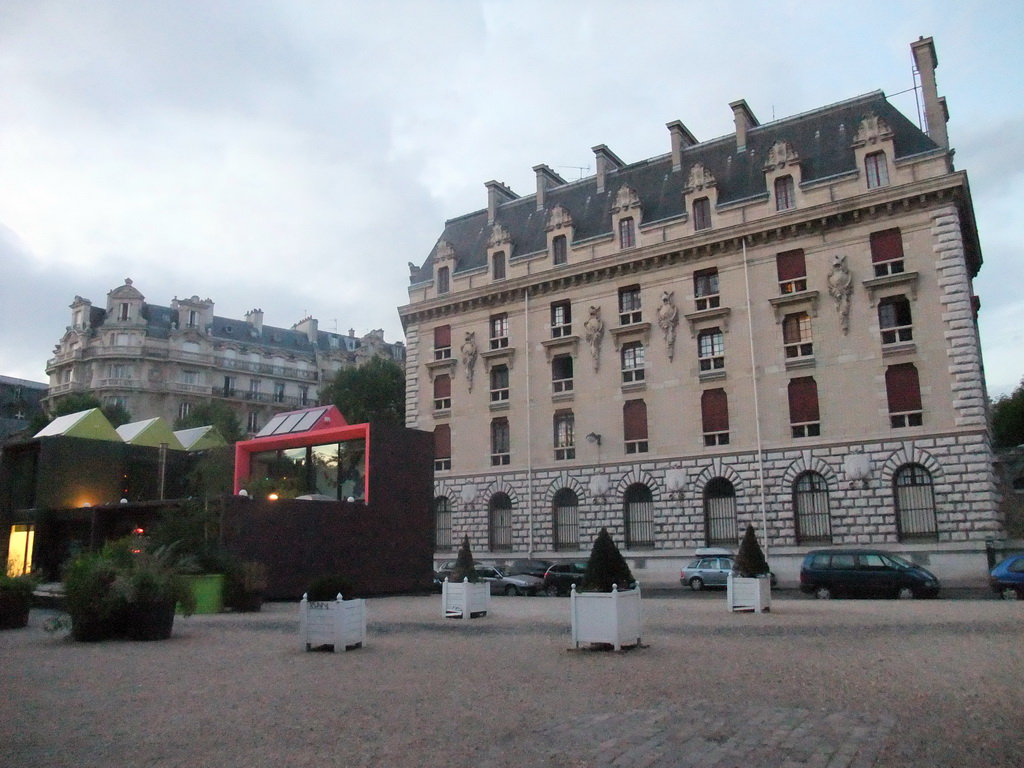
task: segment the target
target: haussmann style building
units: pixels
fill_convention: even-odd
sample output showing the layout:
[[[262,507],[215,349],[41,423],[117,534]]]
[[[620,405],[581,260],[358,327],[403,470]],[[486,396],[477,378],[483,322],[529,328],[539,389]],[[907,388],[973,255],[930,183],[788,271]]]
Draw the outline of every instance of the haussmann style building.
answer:
[[[176,418],[186,416],[197,403],[218,400],[233,408],[247,433],[255,434],[278,413],[319,405],[320,390],[343,368],[360,365],[373,357],[384,357],[404,364],[405,350],[402,343],[386,343],[382,329],[359,337],[320,330],[316,319],[308,316],[288,329],[263,325],[263,309],[253,309],[241,320],[214,315],[214,301],[197,297],[171,300],[169,307],[150,304],[128,278],[124,284],[108,292],[105,307],[94,306],[90,300],[76,296],[70,306],[72,319],[46,367],[50,382],[44,404],[51,407],[70,392],[93,393],[104,404],[121,404],[136,418],[160,416],[172,423]]]
[[[410,264],[409,303],[399,309],[407,337],[407,426],[434,432],[436,557],[447,560],[466,534],[478,558],[583,559],[600,527],[606,525],[643,583],[678,583],[678,569],[699,546],[734,547],[752,522],[781,582],[793,584],[806,551],[828,546],[880,546],[926,564],[949,584],[985,578],[985,540],[1004,538],[987,427],[987,405],[972,283],[982,264],[967,174],[955,168],[947,134],[945,100],[936,93],[936,50],[930,37],[912,44],[924,130],[877,91],[762,125],[744,100],[734,102],[735,134],[699,142],[680,121],[667,124],[666,155],[627,164],[603,144],[594,148],[597,175],[568,183],[545,165],[536,166],[536,193],[521,197],[499,182],[487,182],[487,208],[451,219],[421,267]]]

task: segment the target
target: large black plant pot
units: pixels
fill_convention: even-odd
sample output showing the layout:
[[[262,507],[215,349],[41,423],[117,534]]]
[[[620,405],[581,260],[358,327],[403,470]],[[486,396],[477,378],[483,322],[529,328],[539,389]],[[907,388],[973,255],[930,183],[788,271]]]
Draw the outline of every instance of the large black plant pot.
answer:
[[[132,640],[148,641],[169,639],[171,635],[175,612],[175,601],[167,601],[132,603],[127,607],[126,621],[127,637]]]
[[[22,628],[27,626],[31,602],[31,595],[25,595],[18,593],[12,593],[2,592],[0,596],[0,630]]]

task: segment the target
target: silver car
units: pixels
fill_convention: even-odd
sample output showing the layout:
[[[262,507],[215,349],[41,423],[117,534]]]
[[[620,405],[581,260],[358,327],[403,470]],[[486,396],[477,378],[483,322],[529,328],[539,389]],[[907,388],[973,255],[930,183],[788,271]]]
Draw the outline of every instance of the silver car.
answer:
[[[544,580],[528,574],[506,576],[499,568],[488,566],[477,566],[475,570],[478,578],[483,581],[487,581],[490,585],[490,591],[492,595],[506,595],[510,596],[527,595],[535,595],[542,591]]]
[[[682,569],[680,576],[680,584],[695,591],[699,591],[706,587],[727,587],[727,579],[734,566],[734,558],[730,556],[706,556],[695,559]],[[777,585],[777,579],[773,572],[769,576],[772,588]]]

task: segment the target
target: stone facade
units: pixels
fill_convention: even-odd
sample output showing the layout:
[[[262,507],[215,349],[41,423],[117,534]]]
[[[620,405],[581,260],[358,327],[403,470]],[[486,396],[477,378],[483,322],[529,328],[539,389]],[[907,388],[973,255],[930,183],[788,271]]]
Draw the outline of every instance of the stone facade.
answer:
[[[987,429],[987,410],[972,281],[982,263],[965,172],[954,170],[944,131],[926,134],[875,93],[761,126],[744,101],[733,103],[737,135],[700,143],[677,121],[669,124],[671,154],[627,165],[603,145],[594,148],[598,176],[569,184],[537,165],[538,195],[520,198],[503,185],[488,181],[488,208],[449,221],[426,263],[411,267],[410,302],[400,310],[407,336],[407,425],[445,435],[435,469],[440,559],[467,534],[478,557],[584,558],[599,528],[607,527],[643,580],[672,583],[690,552],[703,545],[735,546],[746,525],[753,522],[781,580],[795,581],[803,554],[818,546],[879,545],[940,566],[953,581],[984,575],[984,541],[1005,537]],[[932,72],[922,89],[926,104],[938,100]],[[458,353],[464,338],[474,342],[473,355]]]

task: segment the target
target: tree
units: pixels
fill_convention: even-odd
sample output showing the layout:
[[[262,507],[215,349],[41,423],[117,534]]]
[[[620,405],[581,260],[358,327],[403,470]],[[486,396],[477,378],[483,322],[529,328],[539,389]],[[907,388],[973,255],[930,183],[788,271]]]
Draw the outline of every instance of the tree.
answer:
[[[241,424],[237,415],[231,408],[221,401],[207,401],[193,405],[187,416],[177,418],[174,423],[174,431],[211,425],[215,426],[227,443],[232,444],[242,439],[243,435]]]
[[[770,573],[770,569],[757,539],[753,525],[748,525],[734,561],[733,572],[742,577],[751,578]]]
[[[472,583],[478,582],[478,578],[468,536],[466,534],[458,551],[457,556],[456,563],[450,579],[453,582],[461,582],[465,579]]]
[[[618,549],[606,528],[602,528],[595,540],[583,577],[583,590],[594,592],[611,592],[614,584],[620,589],[630,589],[634,583],[634,578],[628,565]]]
[[[991,408],[991,423],[994,449],[998,451],[1007,450],[1024,444],[1024,378],[1011,395],[1005,395],[995,400]]]
[[[405,376],[403,368],[394,361],[376,356],[361,366],[341,370],[323,392],[321,401],[335,404],[350,424],[356,424],[377,421],[403,426],[405,421]]]
[[[37,416],[30,424],[30,428],[34,434],[43,428],[50,422],[58,417],[95,408],[99,408],[110,423],[116,428],[132,421],[132,416],[122,405],[115,403],[103,404],[96,396],[87,393],[77,392],[63,397],[57,402],[49,416]]]

